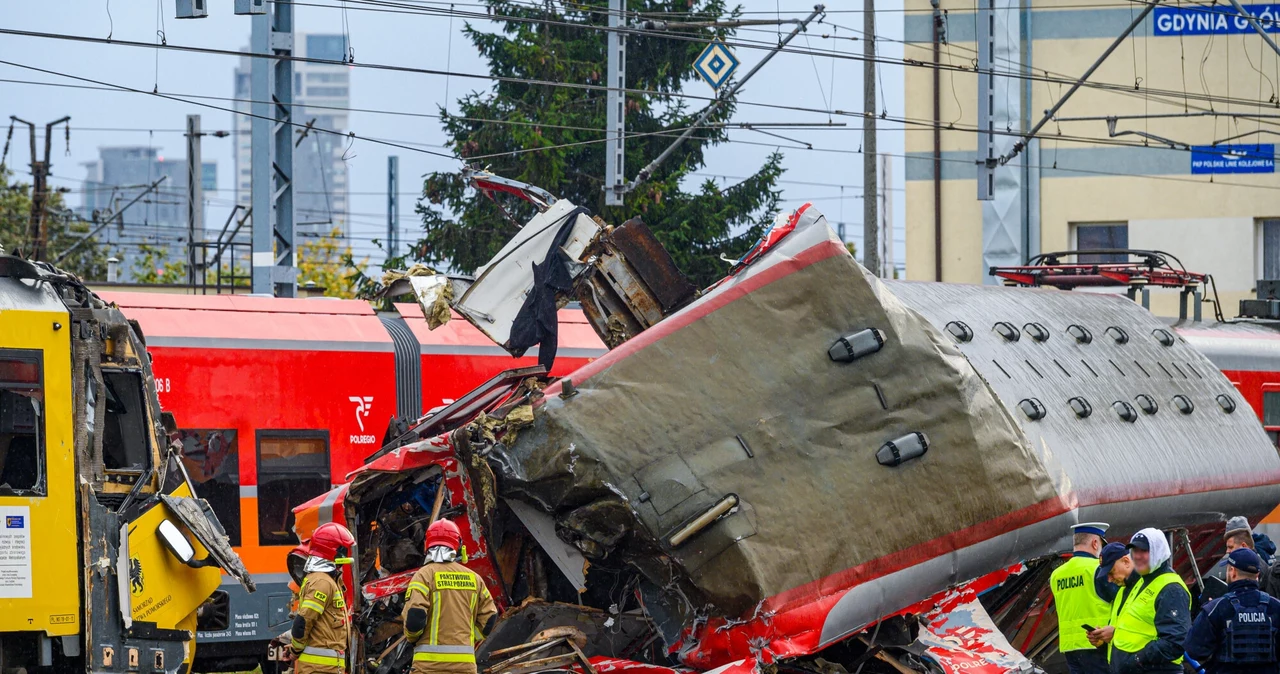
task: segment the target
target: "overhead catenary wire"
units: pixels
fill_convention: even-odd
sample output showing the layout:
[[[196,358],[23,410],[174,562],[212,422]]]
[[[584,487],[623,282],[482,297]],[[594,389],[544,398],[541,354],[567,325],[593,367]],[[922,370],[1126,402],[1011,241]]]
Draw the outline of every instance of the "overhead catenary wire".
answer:
[[[471,12],[462,14],[467,17],[495,21],[509,21],[538,23],[602,31],[620,30],[626,32],[636,31],[636,28],[615,28],[536,17],[521,17],[488,13]],[[379,8],[406,6],[405,0],[351,0],[372,5],[367,11],[396,11],[400,13],[426,13],[432,15],[450,13],[455,10],[423,9],[419,11],[400,11]],[[1153,95],[1176,96],[1179,92],[1150,90],[1132,91],[1127,84],[1113,83],[1104,83],[1108,89],[1117,93],[1135,94],[1147,97]],[[772,50],[777,46],[769,41],[747,41],[739,38],[725,43],[735,46],[767,50]],[[639,31],[649,37],[663,37],[673,39],[687,39],[709,43],[710,38],[665,32]],[[1000,59],[1016,67],[1011,70],[988,69],[993,75],[1003,77],[1021,77],[1027,74],[1018,63],[1000,57]],[[813,53],[824,57],[862,59],[847,53],[834,50]],[[928,45],[891,39],[873,35],[872,39],[879,41],[891,41],[921,49],[929,49]],[[894,65],[923,65],[931,68],[933,64],[921,64],[914,59],[903,58],[902,62],[888,61]],[[1133,3],[1143,0],[1128,0],[1111,5],[1118,8],[1133,7]],[[785,53],[808,53],[799,48],[787,48],[780,50]],[[1055,73],[1065,83],[1074,83],[1076,78]],[[860,32],[850,28],[826,22],[830,25]],[[966,72],[976,72],[976,68],[972,69],[960,68]],[[323,4],[312,4],[317,7],[331,7]],[[1037,69],[1048,75],[1049,71]],[[581,11],[588,11],[582,8],[575,8]],[[875,59],[883,63],[885,59]],[[415,5],[407,5],[418,9]]]
[[[131,93],[157,97],[178,102],[183,102],[250,117],[255,117],[252,113],[186,99],[175,94],[153,93],[126,86],[0,59],[1,64],[89,83]],[[353,132],[343,132],[312,126],[313,130],[440,157],[456,161],[469,161],[471,157],[458,157],[416,147],[414,143],[381,139],[365,136],[359,136]],[[1053,137],[1056,141],[1078,143],[1134,147],[1146,147],[1141,143],[1088,136],[1070,136],[1059,134]],[[999,135],[1022,136],[1018,131],[987,130],[952,123],[945,126],[947,130]],[[888,121],[931,129],[937,124],[931,120],[883,115],[878,118]],[[862,113],[831,110],[832,114],[843,116],[862,117]],[[570,145],[583,145],[603,143],[607,140],[603,138],[594,140],[580,141]],[[671,131],[651,132],[656,137],[679,137]],[[826,112],[809,108],[781,106],[785,108],[813,112]],[[511,153],[506,152],[480,156],[476,159],[502,156]],[[538,151],[538,148],[523,148],[512,153]],[[1191,145],[1185,145],[1177,150],[1191,151]],[[294,122],[288,123],[302,129],[305,125]],[[707,141],[711,139],[694,137],[694,139]]]
[[[358,68],[485,80],[506,83],[568,88],[604,93],[609,89],[603,85],[512,77],[474,73],[461,73],[443,70],[377,63],[353,63],[296,56],[290,56],[291,61],[329,65],[344,65]],[[272,59],[276,56],[197,46],[113,40],[89,36],[0,28],[0,34],[5,34],[43,39],[66,40],[117,46],[153,49],[161,49],[228,56]],[[976,74],[976,69],[959,65],[934,64],[906,58],[875,57],[874,61],[891,65],[909,67],[936,68]],[[714,102],[717,98],[681,92],[664,92],[630,88],[622,90],[628,94],[674,98],[695,101]],[[1033,81],[1046,80],[1075,84],[1076,78],[1058,78],[1021,71],[990,69],[994,76]],[[811,112],[826,115],[828,111],[817,108],[738,100],[737,105],[774,109]],[[1086,82],[1083,87],[1115,92],[1132,90],[1131,83]],[[866,58],[849,52],[831,51],[818,51],[819,56],[861,61]],[[1147,89],[1149,95],[1182,97],[1182,92]],[[1225,102],[1246,105],[1254,105],[1258,102],[1253,99],[1226,100],[1221,97],[1208,97]],[[664,34],[658,37],[673,39],[687,39],[707,43],[708,39]],[[780,51],[787,53],[808,54],[804,49],[788,47]],[[606,30],[610,28],[569,23],[570,26]],[[751,48],[767,48],[761,44],[747,44]],[[768,49],[776,49],[776,45],[768,45]],[[843,114],[850,114],[843,111],[834,111]]]
[[[755,145],[768,145],[768,143],[755,143]],[[739,141],[730,141],[733,142],[741,142]],[[1199,182],[1199,180],[1196,180],[1196,182]],[[1261,94],[1260,97],[1261,99]]]

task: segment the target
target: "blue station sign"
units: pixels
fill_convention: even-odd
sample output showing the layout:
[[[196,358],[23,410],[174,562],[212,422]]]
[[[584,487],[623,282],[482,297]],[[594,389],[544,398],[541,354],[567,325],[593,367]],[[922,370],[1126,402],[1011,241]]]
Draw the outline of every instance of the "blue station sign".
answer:
[[[1246,144],[1235,145],[1193,146],[1191,156],[1191,174],[1231,174],[1254,173],[1275,173],[1275,144]]]
[[[1217,5],[1186,4],[1181,6],[1159,6],[1154,11],[1154,36],[1181,36],[1253,33],[1251,23],[1230,4]],[[1257,19],[1264,30],[1269,33],[1280,33],[1280,4],[1252,4],[1243,6],[1247,13]]]

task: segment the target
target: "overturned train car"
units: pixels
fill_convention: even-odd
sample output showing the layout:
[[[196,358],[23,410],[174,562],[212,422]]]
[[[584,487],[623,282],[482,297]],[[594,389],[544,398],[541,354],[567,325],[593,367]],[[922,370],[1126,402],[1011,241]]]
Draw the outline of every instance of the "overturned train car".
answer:
[[[782,221],[729,277],[562,381],[501,377],[428,421],[409,444],[383,452],[352,475],[353,481],[305,507],[353,526],[359,541],[357,625],[352,650],[370,670],[393,671],[400,598],[418,559],[412,553],[437,490],[445,489],[442,514],[460,524],[470,560],[506,613],[478,655],[522,642],[546,627],[573,625],[587,636],[584,650],[604,670],[648,663],[705,670],[728,665],[743,671],[770,664],[824,672],[874,656],[901,668],[931,669],[945,659],[927,645],[930,628],[948,629],[948,614],[963,602],[968,628],[978,623],[1047,658],[1054,624],[1041,596],[1044,576],[1070,544],[1070,523],[1107,520],[1117,536],[1151,525],[1172,532],[1182,571],[1209,567],[1226,514],[1243,514],[1256,522],[1280,501],[1280,458],[1257,420],[1217,368],[1142,308],[1120,297],[1046,290],[881,281],[857,265],[816,209],[806,206]],[[869,645],[903,647],[896,657]]]

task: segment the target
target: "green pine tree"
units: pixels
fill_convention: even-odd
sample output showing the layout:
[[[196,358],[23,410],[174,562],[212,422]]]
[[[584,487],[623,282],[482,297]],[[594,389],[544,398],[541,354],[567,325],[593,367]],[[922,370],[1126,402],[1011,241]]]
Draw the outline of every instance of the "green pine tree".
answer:
[[[604,207],[605,93],[542,85],[498,82],[490,89],[461,97],[456,115],[442,110],[449,146],[466,161],[501,176],[529,182],[602,216],[605,221],[618,226],[631,217],[641,217],[685,273],[701,286],[720,278],[729,269],[719,256],[735,257],[745,252],[772,220],[781,197],[775,183],[782,173],[780,155],[775,153],[748,179],[727,188],[705,179],[689,192],[680,187],[688,175],[704,166],[706,149],[727,139],[721,126],[699,130],[659,167],[648,182],[626,196],[626,207]],[[537,6],[505,0],[485,0],[502,30],[488,34],[468,25],[464,31],[489,63],[490,74],[521,79],[604,85],[607,33],[586,26],[608,26],[607,0]],[[626,173],[629,179],[661,152],[704,108],[671,95],[696,80],[692,65],[706,42],[672,39],[661,34],[628,37],[626,87],[656,93],[627,95]],[[468,273],[491,258],[517,230],[492,201],[468,189],[457,171],[428,174],[417,210],[423,216],[424,232],[409,254],[419,261]],[[696,12],[700,19],[734,16],[720,0],[628,0],[628,10],[649,14]],[[535,213],[531,206],[507,198],[503,203],[520,223]],[[735,106],[729,100],[709,120],[712,124],[729,120]],[[700,38],[729,37],[729,30],[694,31]],[[689,88],[698,94],[710,90],[700,83]]]

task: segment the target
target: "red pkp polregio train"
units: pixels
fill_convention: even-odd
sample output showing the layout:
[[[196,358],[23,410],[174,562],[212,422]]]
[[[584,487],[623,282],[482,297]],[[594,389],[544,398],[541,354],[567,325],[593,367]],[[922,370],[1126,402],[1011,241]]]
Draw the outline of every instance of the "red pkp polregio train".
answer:
[[[431,332],[417,304],[396,304],[394,313],[378,313],[365,301],[105,292],[101,295],[139,323],[151,355],[162,407],[175,415],[189,472],[200,496],[212,503],[236,551],[256,578],[259,590],[250,596],[235,582],[225,583],[201,621],[197,671],[238,671],[252,668],[265,656],[268,641],[288,626],[291,595],[285,557],[296,543],[291,509],[330,489],[380,447],[393,417],[412,421],[430,409],[447,404],[505,369],[537,364],[537,349],[516,360],[467,322],[457,318]],[[604,353],[605,348],[579,309],[560,311],[559,347],[552,375],[564,375]]]

